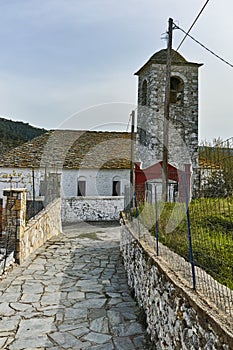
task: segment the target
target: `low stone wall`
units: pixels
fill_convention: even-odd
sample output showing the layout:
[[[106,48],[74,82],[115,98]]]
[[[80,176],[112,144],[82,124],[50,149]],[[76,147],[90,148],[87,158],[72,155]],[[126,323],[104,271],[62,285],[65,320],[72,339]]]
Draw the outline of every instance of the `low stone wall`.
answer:
[[[62,201],[62,211],[61,209],[62,222],[69,223],[74,223],[80,221],[103,221],[118,220],[120,212],[124,209],[124,199],[123,195],[118,197],[76,197],[64,198]]]
[[[24,229],[20,232],[19,251],[19,263],[21,263],[33,252],[42,245],[49,239],[53,236],[61,233],[61,200],[57,199],[40,212],[28,222]]]
[[[233,349],[233,332],[232,328],[228,323],[224,321],[224,315],[217,314],[210,305],[195,292],[183,283],[182,279],[171,270],[163,261],[161,257],[155,257],[148,246],[143,242],[138,240],[126,223],[122,227],[121,249],[128,278],[128,284],[132,289],[139,304],[144,310],[146,314],[148,327],[147,330],[157,350],[220,350],[229,350]]]

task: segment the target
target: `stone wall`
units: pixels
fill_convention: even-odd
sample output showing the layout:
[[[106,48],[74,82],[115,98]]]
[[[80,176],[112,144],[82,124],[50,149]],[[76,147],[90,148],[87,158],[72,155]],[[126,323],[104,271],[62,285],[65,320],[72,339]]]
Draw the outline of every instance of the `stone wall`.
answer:
[[[124,209],[124,199],[123,195],[118,197],[76,197],[64,198],[62,201],[62,211],[61,209],[62,222],[71,223],[82,221],[103,221],[118,220],[120,212]]]
[[[166,70],[166,63],[164,64],[153,64],[149,65],[142,70],[139,75],[138,88],[138,115],[137,126],[138,130],[137,137],[137,161],[142,162],[142,167],[145,168],[163,159],[163,130],[164,110],[165,92]],[[171,76],[180,78],[184,83],[184,89],[181,104],[170,104],[169,142],[169,163],[184,171],[183,164],[191,163],[193,168],[196,169],[198,160],[198,66],[191,64],[186,64],[182,65],[172,65]],[[148,100],[146,105],[142,105],[142,87],[144,81],[147,81],[148,89]]]
[[[23,261],[34,251],[41,246],[49,239],[53,236],[60,234],[62,229],[61,226],[61,199],[57,199],[50,204],[33,218],[29,220],[24,230],[22,231],[20,239],[20,248],[19,262]]]
[[[14,240],[13,246],[15,261],[20,264],[33,252],[53,236],[59,234],[61,231],[61,199],[56,199],[40,212],[27,222],[26,221],[26,198],[27,190],[24,188],[19,188],[15,189],[7,189],[2,192],[6,198],[6,204],[4,212],[4,225],[7,232],[9,229]]]
[[[229,350],[233,349],[233,335],[232,326],[226,322],[224,315],[219,314],[204,300],[195,292],[183,283],[182,279],[177,275],[163,262],[162,258],[154,256],[143,242],[138,240],[134,234],[126,225],[122,225],[122,234],[121,247],[124,263],[128,278],[128,284],[132,289],[139,304],[144,310],[146,314],[148,327],[147,329],[157,350],[165,349],[170,350]]]

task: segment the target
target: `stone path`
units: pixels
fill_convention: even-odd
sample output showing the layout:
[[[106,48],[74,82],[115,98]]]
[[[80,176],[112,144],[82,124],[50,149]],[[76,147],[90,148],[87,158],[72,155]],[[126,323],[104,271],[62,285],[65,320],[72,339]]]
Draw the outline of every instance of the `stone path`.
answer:
[[[41,248],[26,263],[10,272],[6,278],[0,282],[0,349],[18,350],[25,349],[68,349],[72,350],[79,349],[107,350],[116,349],[122,350],[141,349],[151,349],[146,340],[146,331],[138,320],[140,312],[129,292],[124,271],[119,254],[119,242],[120,234],[119,226],[112,226],[100,225],[94,226],[83,223],[82,224],[64,227],[64,234],[54,238]]]

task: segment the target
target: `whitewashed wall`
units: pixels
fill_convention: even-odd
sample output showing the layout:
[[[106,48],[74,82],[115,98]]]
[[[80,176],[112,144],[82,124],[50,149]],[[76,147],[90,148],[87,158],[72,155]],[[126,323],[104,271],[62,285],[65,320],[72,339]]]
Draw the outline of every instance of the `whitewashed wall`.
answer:
[[[33,184],[32,175],[32,169],[26,168],[0,168],[0,198],[4,197],[3,196],[3,191],[4,189],[13,188],[25,188],[28,190],[27,197],[29,198],[33,196],[32,189],[32,182]],[[41,171],[35,169],[34,171],[35,185],[35,192],[37,197],[39,195],[39,191],[40,181],[43,179],[44,173],[42,175]],[[12,181],[11,179],[12,176]]]
[[[86,180],[86,196],[112,196],[112,183],[114,179],[121,181],[121,195],[124,195],[124,191],[125,185],[128,185],[130,181],[130,171],[127,169],[101,169],[103,170],[95,169],[70,169],[72,170],[63,169],[62,174],[62,197],[77,197],[77,188],[78,178],[81,177]],[[32,197],[32,169],[26,168],[0,168],[0,198],[2,198],[3,190],[12,186],[12,188],[26,188],[28,191],[28,198]],[[39,196],[40,181],[44,179],[44,170],[36,169],[34,170],[35,186],[35,191],[36,197]],[[12,182],[10,182],[10,176],[12,176]]]
[[[121,180],[121,195],[124,195],[124,187],[129,184],[130,178],[130,170],[126,169],[101,169],[103,170],[95,169],[82,169],[78,170],[72,169],[71,170],[63,169],[62,180],[62,197],[73,197],[77,196],[77,190],[78,178],[81,177],[86,180],[86,196],[112,196],[112,183],[114,179]]]
[[[124,196],[114,197],[99,197],[79,197],[63,198],[62,203],[61,214],[63,223],[73,223],[81,221],[106,221],[119,220],[120,213],[124,208]]]

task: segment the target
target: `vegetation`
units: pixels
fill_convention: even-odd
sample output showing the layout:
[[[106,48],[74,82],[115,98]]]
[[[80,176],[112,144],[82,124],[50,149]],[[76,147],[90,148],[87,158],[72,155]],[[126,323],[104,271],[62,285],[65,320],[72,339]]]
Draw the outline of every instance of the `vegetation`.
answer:
[[[200,267],[210,274],[216,280],[230,288],[233,289],[233,268],[232,264],[233,258],[233,197],[219,199],[209,198],[200,198],[192,201],[189,207],[191,223],[191,229],[194,259],[195,265]],[[189,259],[189,248],[187,236],[187,224],[185,207],[183,203],[159,203],[159,241],[169,247],[169,248],[183,257],[188,261]],[[141,222],[148,228],[153,236],[155,233],[155,206],[150,204],[146,204],[139,208],[140,218]]]
[[[229,196],[233,194],[233,138],[231,138],[223,142],[220,138],[214,141],[214,146],[207,145],[203,145],[199,147],[199,188],[195,196],[198,197],[210,197],[214,198],[221,197],[225,197]]]
[[[0,118],[0,154],[1,154],[7,151],[11,148],[17,147],[23,143],[28,141],[33,138],[39,136],[47,131],[44,129],[36,128],[32,126],[27,123],[19,122],[17,122],[3,118]]]

